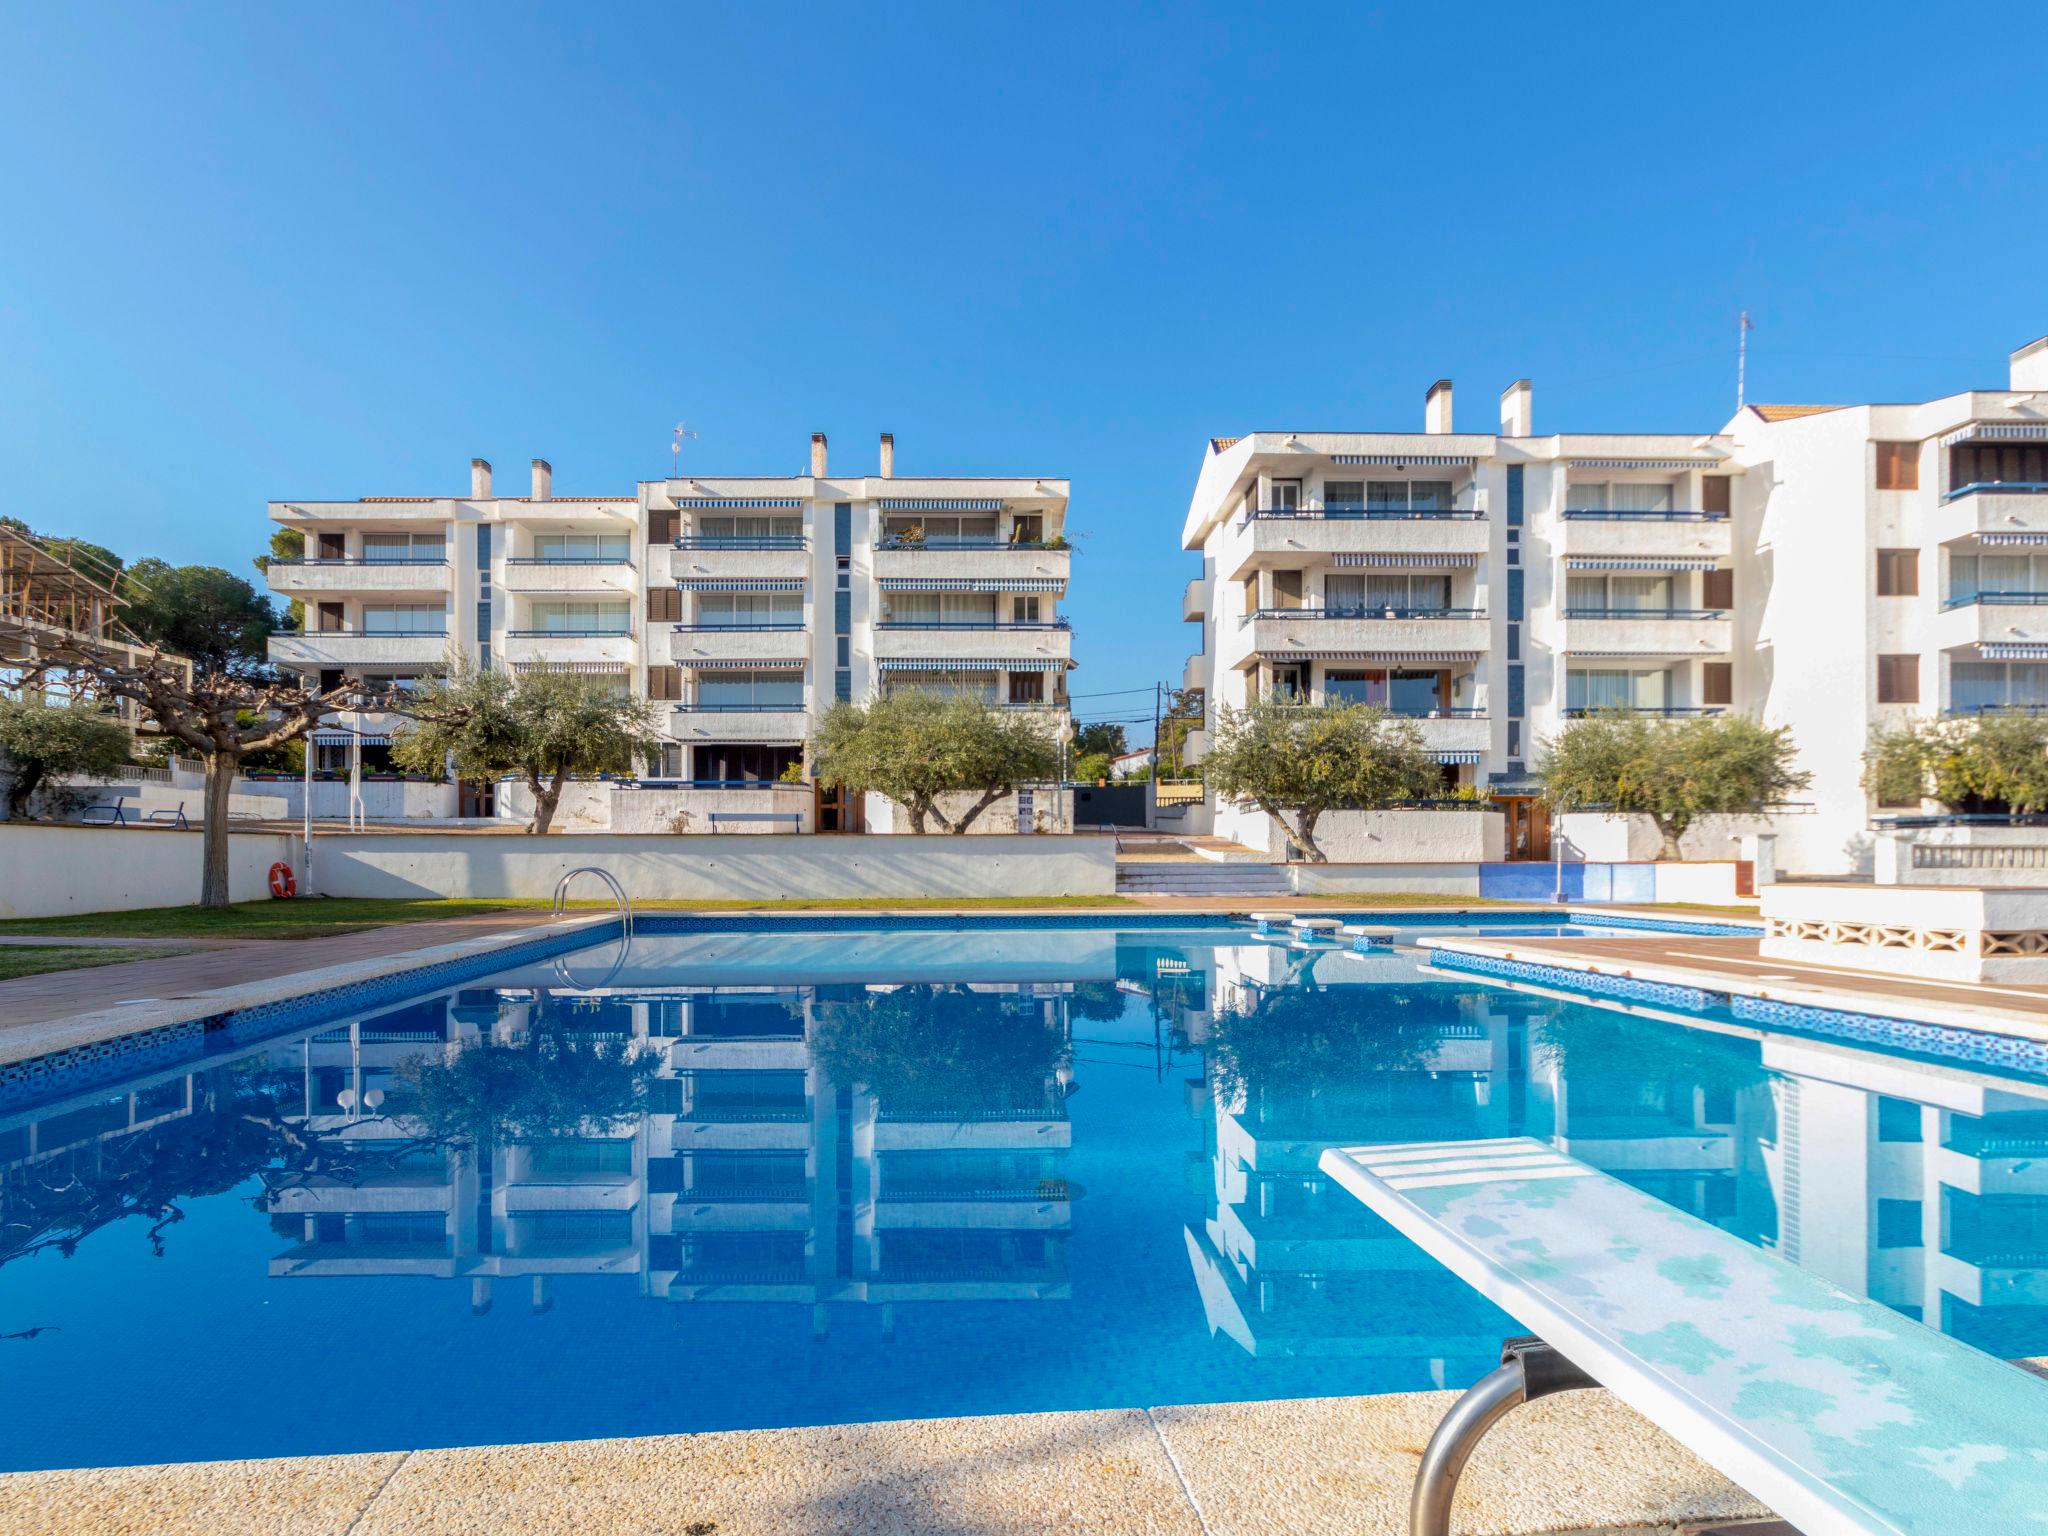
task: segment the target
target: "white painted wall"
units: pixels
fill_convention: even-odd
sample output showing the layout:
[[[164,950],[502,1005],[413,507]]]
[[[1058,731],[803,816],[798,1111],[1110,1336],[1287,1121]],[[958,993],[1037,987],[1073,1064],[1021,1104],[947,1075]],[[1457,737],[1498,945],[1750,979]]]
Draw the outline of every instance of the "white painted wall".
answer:
[[[0,884],[0,917],[37,917],[192,904],[200,898],[202,833],[159,827],[116,828],[10,822],[0,825],[0,868],[9,874]],[[236,832],[230,834],[230,897],[237,902],[267,897],[268,870],[274,862],[295,863],[293,839],[278,833]]]
[[[814,830],[816,797],[808,784],[759,789],[669,789],[613,787],[609,799],[608,830],[615,834],[703,834],[762,835]],[[754,815],[797,815],[799,823],[714,822],[714,817],[733,814]]]
[[[1760,950],[1768,958],[1938,979],[2041,984],[2048,981],[2048,956],[1983,957],[1979,952],[1982,934],[2048,931],[2048,888],[1893,886],[1834,883],[1796,883],[1772,885],[1761,893],[1761,911],[1769,930]],[[1803,922],[1891,929],[1897,938],[1881,945],[1849,941],[1848,936],[1800,938],[1786,931],[1784,925]],[[1963,935],[1961,949],[1930,948],[1915,936],[1930,933]]]
[[[1018,826],[1018,802],[1015,794],[998,800],[976,818],[966,835],[974,836],[1028,832],[1070,832],[1073,828],[1071,790],[1040,787],[1033,791],[1033,826]],[[867,831],[872,834],[914,835],[908,815],[892,801],[880,794],[865,795],[864,814]],[[941,797],[940,808],[949,819],[962,815],[978,796],[960,794]]]
[[[1569,861],[1598,862],[1640,862],[1657,860],[1663,842],[1650,817],[1640,815],[1623,816],[1591,813],[1568,813],[1553,820],[1553,836],[1564,840],[1564,857]],[[1713,816],[1700,819],[1680,839],[1681,856],[1688,861],[1729,860],[1741,857],[1741,839],[1772,827],[1772,818]],[[1788,815],[1775,820],[1779,827],[1791,819]]]
[[[564,871],[584,864],[614,873],[632,899],[789,899],[879,896],[910,897],[1054,896],[1110,894],[1114,888],[1114,839],[1106,835],[943,837],[821,837],[780,834],[696,836],[474,834],[399,833],[315,835],[314,864],[319,892],[338,896],[547,898]]]
[[[1363,863],[1296,864],[1289,867],[1289,879],[1296,895],[1371,895],[1375,893],[1408,892],[1455,897],[1477,897],[1480,893],[1480,872],[1477,864],[1418,864],[1414,863]]]
[[[1329,861],[1335,863],[1395,863],[1407,865],[1493,862],[1505,858],[1505,817],[1495,810],[1388,810],[1331,812],[1318,819],[1315,839]],[[1285,857],[1288,841],[1275,819],[1256,809],[1220,804],[1216,814],[1217,832],[1278,860]]]

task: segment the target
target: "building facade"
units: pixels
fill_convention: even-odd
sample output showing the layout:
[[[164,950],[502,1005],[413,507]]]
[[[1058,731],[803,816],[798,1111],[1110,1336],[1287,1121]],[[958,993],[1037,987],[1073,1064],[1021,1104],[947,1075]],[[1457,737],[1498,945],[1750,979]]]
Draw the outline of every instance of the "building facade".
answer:
[[[1771,821],[1780,867],[1805,874],[1868,871],[1874,806],[1861,786],[1863,752],[1873,731],[1911,716],[2048,707],[2048,339],[2013,353],[2007,390],[1968,392],[1917,405],[1748,406],[1718,432],[1535,435],[1531,385],[1520,380],[1501,396],[1498,431],[1455,431],[1449,382],[1428,391],[1423,433],[1262,432],[1209,442],[1182,536],[1204,565],[1184,597],[1184,617],[1203,626],[1185,681],[1217,706],[1277,698],[1375,702],[1416,723],[1451,787],[1488,785],[1507,814],[1509,858],[1550,852],[1532,772],[1545,742],[1576,716],[1617,708],[1666,718],[1739,710],[1791,728],[1812,787]],[[1733,828],[1702,828],[1702,839],[1727,843]],[[1218,831],[1243,814],[1219,808]]]
[[[1062,478],[897,477],[892,436],[882,435],[878,474],[831,477],[824,435],[812,437],[808,474],[782,477],[691,476],[641,483],[630,496],[557,496],[547,462],[535,459],[528,495],[498,495],[489,463],[473,460],[469,496],[272,502],[270,516],[305,535],[304,556],[271,563],[272,590],[305,603],[305,629],[270,642],[274,662],[326,685],[359,676],[372,692],[407,685],[444,667],[451,648],[492,669],[569,669],[616,679],[620,689],[666,704],[669,727],[659,778],[708,785],[772,781],[799,761],[815,720],[836,701],[863,702],[893,684],[972,691],[998,705],[1043,713],[1053,729],[1065,728],[1072,637],[1061,610],[1071,562],[1064,526],[1070,485]],[[373,742],[391,720],[370,715],[362,726]]]

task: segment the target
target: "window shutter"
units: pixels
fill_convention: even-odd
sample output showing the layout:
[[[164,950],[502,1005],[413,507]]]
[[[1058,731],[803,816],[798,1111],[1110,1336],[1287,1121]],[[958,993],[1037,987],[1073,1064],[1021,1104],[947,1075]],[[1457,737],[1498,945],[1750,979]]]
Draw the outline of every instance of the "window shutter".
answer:
[[[1718,568],[1703,573],[1702,588],[1702,606],[1708,609],[1731,610],[1734,606],[1733,583],[1733,570],[1726,568]]]
[[[671,543],[678,535],[680,513],[674,510],[649,510],[648,517],[648,533],[647,540],[650,545],[656,544]]]
[[[1875,488],[1885,490],[1914,490],[1918,488],[1919,444],[1915,442],[1877,442]]]
[[[670,665],[653,665],[648,668],[648,697],[653,700],[671,701],[680,700],[680,668]]]
[[[1914,704],[1919,702],[1919,656],[1911,654],[1893,654],[1878,656],[1877,702],[1884,704]]]
[[[1702,510],[1709,513],[1726,514],[1731,511],[1731,477],[1724,475],[1706,475],[1702,481]]]
[[[1879,549],[1877,553],[1877,596],[1914,596],[1918,594],[1918,551],[1914,549]]]
[[[647,617],[651,622],[681,622],[681,594],[678,588],[671,586],[661,587],[650,587],[647,593]]]
[[[1727,662],[1707,662],[1703,664],[1702,689],[1702,704],[1709,706],[1732,706],[1732,664]]]

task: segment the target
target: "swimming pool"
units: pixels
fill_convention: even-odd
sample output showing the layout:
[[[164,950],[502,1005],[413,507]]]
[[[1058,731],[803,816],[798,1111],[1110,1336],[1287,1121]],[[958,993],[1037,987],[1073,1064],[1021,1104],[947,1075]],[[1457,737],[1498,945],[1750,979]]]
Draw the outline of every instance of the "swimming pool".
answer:
[[[494,975],[446,977],[350,1014],[216,1028],[199,1056],[139,1062],[97,1082],[58,1071],[0,1123],[0,1466],[8,1469],[381,1449],[909,1417],[1391,1391],[1470,1382],[1517,1327],[1317,1175],[1316,1156],[1333,1142],[1532,1134],[1830,1278],[2002,1355],[2048,1352],[2048,1078],[1705,1019],[1668,1021],[1426,969],[1419,954],[1307,949],[1229,928],[821,923],[659,933],[545,957]]]

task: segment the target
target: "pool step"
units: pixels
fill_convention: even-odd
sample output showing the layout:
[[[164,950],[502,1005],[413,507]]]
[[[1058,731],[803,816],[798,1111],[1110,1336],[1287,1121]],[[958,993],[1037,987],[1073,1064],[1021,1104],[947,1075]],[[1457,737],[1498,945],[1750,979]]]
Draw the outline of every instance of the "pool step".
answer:
[[[1198,896],[1291,895],[1287,871],[1280,865],[1206,862],[1134,862],[1118,865],[1116,887],[1118,893]]]

